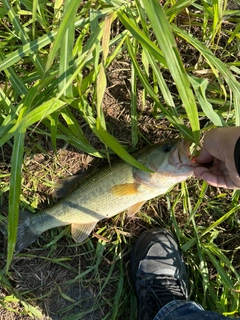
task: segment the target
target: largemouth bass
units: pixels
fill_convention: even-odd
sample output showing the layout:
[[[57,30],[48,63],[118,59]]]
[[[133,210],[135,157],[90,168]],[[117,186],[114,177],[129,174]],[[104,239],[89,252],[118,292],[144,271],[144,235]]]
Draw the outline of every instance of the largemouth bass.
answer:
[[[49,229],[57,227],[71,224],[71,232],[73,238],[78,244],[88,237],[98,221],[111,217],[128,209],[128,214],[132,215],[139,211],[142,205],[148,200],[165,193],[176,184],[185,180],[193,174],[194,165],[189,158],[189,145],[184,139],[180,140],[172,140],[146,148],[139,152],[135,158],[153,172],[142,171],[121,160],[118,160],[88,176],[84,179],[77,189],[53,206],[36,214],[26,213],[20,216],[17,237],[17,241],[15,250],[19,252],[36,240],[42,233]]]

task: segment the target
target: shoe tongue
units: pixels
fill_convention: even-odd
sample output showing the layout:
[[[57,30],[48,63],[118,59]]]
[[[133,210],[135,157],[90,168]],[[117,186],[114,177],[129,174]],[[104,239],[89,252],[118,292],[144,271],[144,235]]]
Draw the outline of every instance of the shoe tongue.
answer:
[[[166,250],[161,250],[161,246],[158,245],[160,244],[153,244],[149,250],[147,255],[145,259],[140,262],[139,267],[139,272],[151,275],[159,275],[170,276],[174,277],[175,275],[176,268],[172,265],[173,261],[173,259],[169,255]]]

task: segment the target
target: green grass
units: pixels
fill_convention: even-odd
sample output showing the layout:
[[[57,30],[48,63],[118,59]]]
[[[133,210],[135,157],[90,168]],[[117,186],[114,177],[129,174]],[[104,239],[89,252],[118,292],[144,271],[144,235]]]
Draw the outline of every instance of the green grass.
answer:
[[[44,178],[39,180],[30,174],[29,181],[23,181],[22,169],[27,174],[23,166],[27,156],[33,157],[37,153],[47,154],[51,149],[56,155],[60,145],[99,158],[109,158],[114,153],[135,166],[140,166],[128,152],[149,138],[141,131],[141,116],[147,111],[155,122],[149,122],[151,129],[161,128],[177,133],[197,145],[203,133],[216,126],[240,125],[239,48],[240,44],[239,9],[229,7],[228,1],[195,1],[191,0],[167,1],[161,6],[158,1],[63,1],[59,0],[54,2],[21,0],[17,1],[3,0],[0,6],[0,129],[1,165],[11,159],[9,178],[9,168],[0,170],[2,203],[8,202],[8,232],[7,255],[1,264],[0,282],[4,294],[0,299],[3,309],[39,317],[35,301],[41,301],[41,296],[34,297],[26,291],[17,289],[11,280],[14,270],[12,266],[18,220],[19,207],[36,208],[41,201],[33,193],[40,183],[51,186],[49,175],[51,168],[42,166]],[[103,319],[121,319],[129,315],[129,319],[135,319],[136,305],[126,265],[134,238],[143,228],[159,225],[172,228],[177,235],[184,251],[192,281],[192,299],[201,303],[204,307],[228,315],[240,314],[239,299],[240,276],[239,267],[239,239],[236,215],[239,210],[239,192],[225,192],[211,188],[199,181],[181,184],[181,189],[168,193],[164,199],[167,223],[159,215],[159,211],[154,201],[145,206],[135,223],[124,225],[124,216],[119,216],[100,224],[95,231],[102,240],[95,235],[82,245],[72,244],[68,229],[49,231],[48,244],[39,259],[77,273],[70,282],[87,286],[88,282],[100,290],[93,308],[103,310]],[[128,144],[112,134],[106,112],[105,99],[111,67],[120,61],[129,63],[130,120]],[[63,236],[68,237],[69,255],[57,253]],[[77,252],[81,252],[85,269],[78,271],[75,263]],[[19,255],[31,260],[37,257],[29,251]],[[98,139],[99,144],[91,144],[89,131]],[[13,310],[9,302],[19,304],[22,308]],[[71,302],[71,298],[59,289],[61,296]],[[46,147],[41,141],[46,140],[51,148]],[[75,270],[67,261],[74,261]],[[6,218],[1,214],[1,221]]]

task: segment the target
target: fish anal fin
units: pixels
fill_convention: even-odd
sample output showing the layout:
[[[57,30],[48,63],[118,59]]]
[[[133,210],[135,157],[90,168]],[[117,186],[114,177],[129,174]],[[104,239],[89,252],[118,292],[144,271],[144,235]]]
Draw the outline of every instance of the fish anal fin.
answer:
[[[96,224],[96,222],[91,222],[93,223],[80,224],[76,224],[76,223],[71,225],[71,230],[72,236],[74,240],[76,243],[80,243],[84,241],[90,234],[94,228]]]
[[[138,190],[139,184],[135,183],[125,183],[127,184],[122,184],[116,185],[112,187],[110,189],[113,194],[118,196],[122,196],[134,194],[138,193]]]
[[[135,204],[128,208],[127,213],[127,214],[129,217],[133,217],[136,213],[140,211],[141,208],[145,202],[146,201],[142,201],[140,202]]]

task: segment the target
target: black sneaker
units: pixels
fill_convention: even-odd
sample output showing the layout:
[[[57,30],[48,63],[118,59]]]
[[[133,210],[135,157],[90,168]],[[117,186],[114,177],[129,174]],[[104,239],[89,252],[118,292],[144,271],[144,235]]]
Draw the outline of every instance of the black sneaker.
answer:
[[[187,300],[188,296],[188,278],[185,264],[182,257],[181,252],[176,241],[171,232],[165,229],[152,229],[146,231],[140,235],[132,251],[131,258],[131,271],[132,277],[136,291],[138,302],[138,320],[152,320],[160,309],[169,302],[173,300]]]

